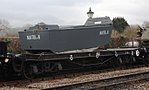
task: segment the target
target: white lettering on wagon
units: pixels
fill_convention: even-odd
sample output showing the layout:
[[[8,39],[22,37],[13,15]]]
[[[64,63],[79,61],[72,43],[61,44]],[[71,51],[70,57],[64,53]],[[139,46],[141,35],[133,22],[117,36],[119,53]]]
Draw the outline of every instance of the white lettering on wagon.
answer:
[[[102,30],[104,31],[100,31],[99,34],[100,35],[108,35],[109,34],[109,30]]]
[[[27,35],[27,40],[40,40],[40,35]]]

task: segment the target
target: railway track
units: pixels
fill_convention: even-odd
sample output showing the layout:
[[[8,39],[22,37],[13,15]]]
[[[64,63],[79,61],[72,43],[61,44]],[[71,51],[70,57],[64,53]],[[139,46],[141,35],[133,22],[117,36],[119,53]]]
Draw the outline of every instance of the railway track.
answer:
[[[149,78],[149,72],[143,72],[141,73],[136,73],[125,75],[120,76],[116,77],[115,77],[104,79],[92,81],[89,82],[79,83],[68,85],[66,85],[58,87],[49,88],[43,89],[46,90],[50,90],[48,89],[53,90],[76,90],[74,89],[81,90],[108,90],[106,89],[112,86],[121,84],[125,83],[129,83],[130,82],[142,80],[147,79]]]
[[[138,68],[135,68],[127,70],[119,70],[106,72],[100,73],[102,72],[97,73],[81,74],[82,75],[76,74],[72,74],[67,76],[59,77],[60,78],[56,77],[55,79],[49,78],[40,78],[32,80],[19,80],[6,82],[0,83],[0,89],[19,89],[17,90],[21,89],[28,90],[32,89],[37,90],[43,89],[66,90],[77,89],[81,90],[103,88],[107,88],[107,87],[123,83],[125,83],[136,80],[140,80],[144,79],[149,78],[149,67],[142,67]]]

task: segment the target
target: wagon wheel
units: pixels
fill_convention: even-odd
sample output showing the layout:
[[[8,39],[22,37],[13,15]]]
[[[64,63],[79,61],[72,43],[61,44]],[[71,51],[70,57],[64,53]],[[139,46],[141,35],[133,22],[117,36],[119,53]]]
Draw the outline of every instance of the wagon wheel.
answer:
[[[58,63],[57,63],[53,64],[53,66],[51,68],[52,71],[55,72],[59,72],[57,71],[62,70],[62,65]]]
[[[56,64],[55,63],[52,67],[52,71],[55,72],[56,72],[60,69],[58,69],[58,65]]]
[[[22,70],[23,76],[27,79],[33,79],[34,78],[34,74],[33,70],[31,66],[31,63],[29,62],[24,62],[23,65],[23,69]]]
[[[22,71],[23,61],[16,60],[12,60],[12,65],[13,69],[17,72],[21,72]]]

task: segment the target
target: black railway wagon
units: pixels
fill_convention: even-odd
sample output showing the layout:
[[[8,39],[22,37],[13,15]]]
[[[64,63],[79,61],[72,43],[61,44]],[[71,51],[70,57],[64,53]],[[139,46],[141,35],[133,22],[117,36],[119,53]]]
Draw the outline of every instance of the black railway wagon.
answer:
[[[5,63],[6,65],[9,59],[7,57],[7,46],[5,42],[0,41],[0,75],[1,73],[0,77],[4,74],[5,70],[6,67],[4,66],[6,66]]]

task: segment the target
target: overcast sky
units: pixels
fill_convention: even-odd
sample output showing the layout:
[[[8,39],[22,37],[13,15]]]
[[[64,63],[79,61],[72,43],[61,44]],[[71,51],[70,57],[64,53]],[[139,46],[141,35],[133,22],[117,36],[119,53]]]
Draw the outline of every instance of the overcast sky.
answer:
[[[23,26],[27,24],[32,24],[32,25],[36,24],[40,22],[44,22],[48,24],[68,25],[71,25],[84,24],[84,23],[88,17],[87,17],[86,13],[88,10],[90,6],[94,12],[94,17],[107,16],[109,16],[112,20],[114,16],[115,17],[123,17],[127,20],[129,24],[143,24],[144,21],[148,21],[149,19],[149,11],[148,13],[149,5],[149,0],[0,0],[0,19],[4,19],[10,22],[10,25],[13,27],[19,27]]]

